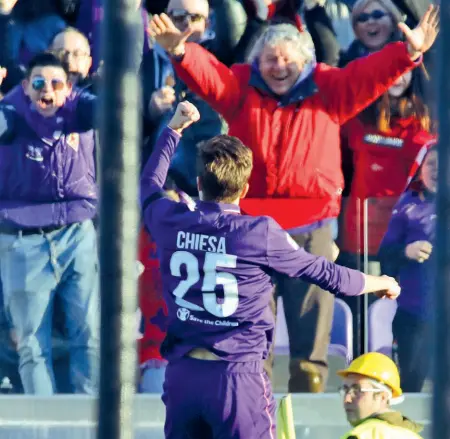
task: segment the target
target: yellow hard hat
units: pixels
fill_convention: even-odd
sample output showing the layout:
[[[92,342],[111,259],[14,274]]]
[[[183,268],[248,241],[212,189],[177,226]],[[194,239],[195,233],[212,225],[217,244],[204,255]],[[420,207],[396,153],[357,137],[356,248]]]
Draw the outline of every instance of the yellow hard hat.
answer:
[[[371,352],[362,355],[353,360],[347,369],[336,372],[339,376],[344,378],[351,374],[358,374],[375,380],[389,387],[392,391],[393,399],[402,396],[402,390],[400,386],[400,378],[397,366],[388,356],[377,352]]]

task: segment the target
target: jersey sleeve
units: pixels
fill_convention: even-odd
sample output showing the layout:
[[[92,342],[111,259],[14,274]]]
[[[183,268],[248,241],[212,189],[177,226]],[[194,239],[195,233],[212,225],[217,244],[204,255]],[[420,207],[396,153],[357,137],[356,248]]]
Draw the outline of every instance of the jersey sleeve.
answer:
[[[181,137],[179,134],[167,126],[157,140],[152,153],[143,170],[140,180],[140,195],[141,207],[144,217],[144,222],[147,228],[155,239],[161,231],[160,226],[164,219],[168,218],[173,213],[174,209],[180,209],[184,204],[169,199],[164,192],[164,186],[167,176],[171,160]]]
[[[337,265],[329,261],[323,257],[313,255],[300,248],[290,235],[285,231],[272,219],[268,217],[267,242],[267,256],[268,266],[273,270],[279,273],[295,278],[299,278],[310,283],[316,284],[321,288],[335,294],[342,294],[351,296],[355,296],[362,293],[364,286],[364,277],[361,272]]]

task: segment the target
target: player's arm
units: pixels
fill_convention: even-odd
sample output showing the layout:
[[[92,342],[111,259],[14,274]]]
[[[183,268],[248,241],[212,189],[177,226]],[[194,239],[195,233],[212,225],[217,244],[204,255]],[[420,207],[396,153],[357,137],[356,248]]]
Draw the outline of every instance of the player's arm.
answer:
[[[292,238],[272,219],[268,217],[267,242],[267,258],[269,267],[278,272],[292,277],[296,277],[317,285],[323,289],[335,294],[342,294],[350,296],[356,296],[362,294],[376,292],[378,296],[394,299],[399,295],[400,289],[396,281],[390,277],[365,275],[359,271],[340,266],[329,261],[325,258],[310,254],[298,246]]]
[[[140,179],[141,203],[142,209],[144,213],[151,204],[158,199],[163,197],[163,189],[167,176],[170,163],[182,134],[183,130],[200,118],[197,108],[189,102],[185,101],[178,104],[175,114],[156,142],[151,155],[145,167]]]

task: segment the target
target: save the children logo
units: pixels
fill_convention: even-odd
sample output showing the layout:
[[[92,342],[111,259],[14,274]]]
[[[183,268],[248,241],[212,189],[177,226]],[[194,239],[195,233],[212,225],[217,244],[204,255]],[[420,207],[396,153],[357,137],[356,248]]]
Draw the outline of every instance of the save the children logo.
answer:
[[[34,161],[41,162],[44,160],[42,153],[42,148],[37,147],[30,145],[28,145],[27,149],[27,153],[25,154],[26,158],[27,158]]]
[[[189,317],[190,313],[190,312],[188,309],[184,308],[179,308],[177,311],[177,317],[182,321],[187,321]]]

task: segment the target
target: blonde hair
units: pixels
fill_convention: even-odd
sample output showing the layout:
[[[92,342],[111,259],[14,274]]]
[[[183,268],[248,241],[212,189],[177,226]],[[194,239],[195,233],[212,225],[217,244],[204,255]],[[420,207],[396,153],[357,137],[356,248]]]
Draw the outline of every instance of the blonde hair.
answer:
[[[368,5],[372,3],[379,3],[391,16],[395,26],[400,22],[404,21],[404,17],[401,12],[395,4],[390,0],[357,0],[352,9],[351,17],[352,25],[353,29],[355,29],[357,17],[361,14]]]

